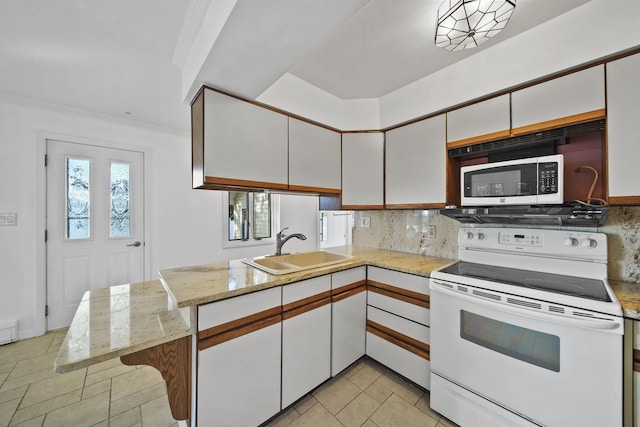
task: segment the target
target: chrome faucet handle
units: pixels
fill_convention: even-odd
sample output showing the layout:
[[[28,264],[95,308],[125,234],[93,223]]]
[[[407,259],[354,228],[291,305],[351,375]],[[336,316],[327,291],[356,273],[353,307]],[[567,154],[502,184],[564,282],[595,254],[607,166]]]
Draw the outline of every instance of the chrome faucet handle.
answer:
[[[286,227],[284,228],[277,233],[277,236],[281,237],[280,238],[284,236],[283,233],[283,232],[289,228],[290,227]]]

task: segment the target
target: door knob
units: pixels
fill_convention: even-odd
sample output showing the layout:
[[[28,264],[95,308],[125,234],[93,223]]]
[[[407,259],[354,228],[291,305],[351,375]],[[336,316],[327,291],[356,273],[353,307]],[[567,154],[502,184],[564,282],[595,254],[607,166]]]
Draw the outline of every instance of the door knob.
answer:
[[[139,241],[135,241],[135,242],[131,244],[127,244],[126,246],[130,246],[137,247],[141,246],[141,242]]]

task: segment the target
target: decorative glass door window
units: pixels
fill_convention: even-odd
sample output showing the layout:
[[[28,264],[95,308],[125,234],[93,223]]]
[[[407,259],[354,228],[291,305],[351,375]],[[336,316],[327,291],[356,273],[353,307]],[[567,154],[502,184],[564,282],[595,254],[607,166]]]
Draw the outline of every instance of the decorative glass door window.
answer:
[[[130,184],[130,165],[127,163],[118,163],[112,162],[110,165],[110,224],[109,237],[128,237],[131,235],[130,228]]]
[[[66,158],[66,165],[66,236],[67,239],[86,239],[90,238],[90,220],[91,208],[90,204],[91,194],[91,163],[88,159]]]

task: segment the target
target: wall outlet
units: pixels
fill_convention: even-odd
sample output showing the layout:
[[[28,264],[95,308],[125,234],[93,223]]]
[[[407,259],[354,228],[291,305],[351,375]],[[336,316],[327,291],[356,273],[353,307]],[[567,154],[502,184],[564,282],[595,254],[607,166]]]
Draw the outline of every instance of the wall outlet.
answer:
[[[435,239],[436,237],[436,226],[434,225],[431,225],[427,226],[427,238],[430,239]]]
[[[369,228],[370,226],[370,217],[368,216],[363,216],[362,218],[361,216],[360,226],[364,228]]]

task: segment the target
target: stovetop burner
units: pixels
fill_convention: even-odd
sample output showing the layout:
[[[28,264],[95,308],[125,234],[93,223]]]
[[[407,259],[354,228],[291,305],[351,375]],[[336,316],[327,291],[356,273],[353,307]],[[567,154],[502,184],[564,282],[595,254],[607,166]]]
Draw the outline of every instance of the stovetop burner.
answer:
[[[607,292],[606,286],[602,280],[547,273],[481,264],[463,261],[458,262],[441,270],[442,272],[468,278],[487,280],[492,282],[561,294],[605,302],[612,302]]]

